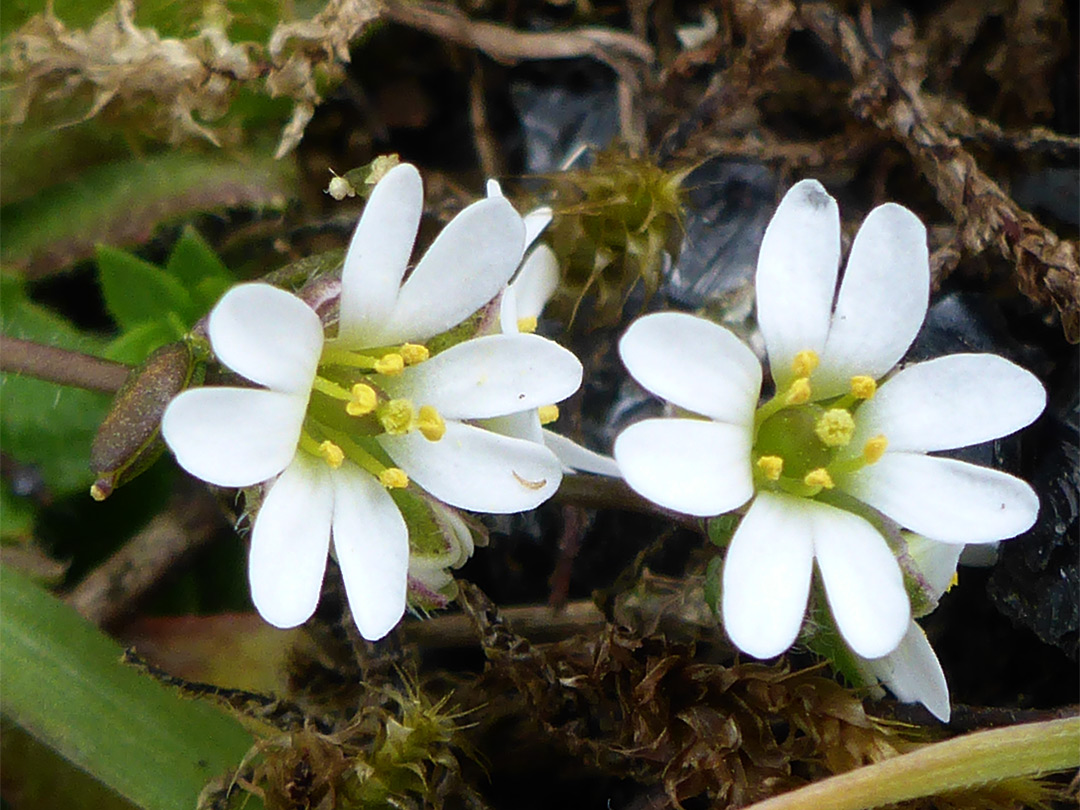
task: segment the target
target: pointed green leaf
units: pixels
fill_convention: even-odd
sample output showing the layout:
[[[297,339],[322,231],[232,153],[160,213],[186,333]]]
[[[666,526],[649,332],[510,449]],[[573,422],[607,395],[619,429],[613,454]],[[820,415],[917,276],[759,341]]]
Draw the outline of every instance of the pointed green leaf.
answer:
[[[181,282],[193,298],[197,312],[195,317],[200,317],[210,309],[224,291],[236,281],[217,255],[196,230],[190,226],[186,226],[180,238],[176,243],[165,267],[167,273]]]
[[[159,268],[125,251],[105,245],[99,245],[96,251],[100,282],[108,311],[123,330],[128,330],[150,321],[168,321],[170,314],[179,315],[182,322],[192,322],[196,319],[195,306],[183,284]]]

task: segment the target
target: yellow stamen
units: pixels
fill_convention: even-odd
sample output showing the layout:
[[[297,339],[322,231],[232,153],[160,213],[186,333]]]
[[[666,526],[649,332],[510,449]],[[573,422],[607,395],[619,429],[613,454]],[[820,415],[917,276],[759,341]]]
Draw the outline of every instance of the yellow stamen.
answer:
[[[444,421],[441,416],[433,406],[429,405],[425,405],[420,408],[417,421],[417,428],[424,437],[430,441],[438,441],[443,437],[446,431],[446,426]]]
[[[356,383],[351,390],[352,399],[346,405],[346,412],[351,416],[357,417],[366,415],[372,412],[376,407],[378,400],[376,391],[369,385],[362,383]]]
[[[331,468],[336,469],[341,466],[345,458],[344,453],[338,445],[329,440],[325,440],[318,445],[318,454]]]
[[[812,350],[804,350],[797,353],[792,363],[792,369],[796,377],[808,377],[819,366],[819,358],[816,352]]]
[[[876,392],[877,386],[876,382],[873,378],[868,376],[859,375],[851,377],[851,393],[856,399],[867,400],[872,399]]]
[[[389,467],[380,472],[378,476],[379,481],[385,488],[390,489],[398,488],[402,489],[407,487],[409,483],[409,479],[406,473],[402,469],[394,467]]]
[[[954,571],[954,572],[945,590],[947,592],[957,585],[959,580],[958,575],[958,571]]]
[[[810,487],[822,489],[833,489],[834,483],[828,471],[824,468],[818,468],[807,473],[802,482]]]
[[[410,366],[418,364],[429,359],[430,353],[426,346],[421,344],[405,343],[400,348],[400,354],[406,366]]]
[[[391,435],[401,435],[406,433],[412,428],[415,411],[412,402],[406,399],[393,399],[379,409],[378,416],[380,423],[386,432]]]
[[[834,408],[826,411],[816,422],[814,428],[815,433],[822,443],[829,447],[839,447],[846,446],[851,440],[855,431],[855,421],[849,412],[843,409]]]
[[[784,398],[785,405],[791,406],[804,404],[809,401],[812,391],[808,377],[800,377],[792,383]]]
[[[555,422],[559,417],[559,411],[558,406],[554,404],[545,405],[538,408],[538,414],[541,425],[546,425]]]
[[[879,435],[868,440],[863,447],[863,459],[868,464],[873,464],[880,460],[884,453],[888,445],[888,441],[884,435]]]
[[[377,373],[389,375],[395,375],[401,373],[406,365],[402,354],[391,352],[377,359],[374,364],[374,369]]]
[[[111,492],[96,483],[90,487],[90,496],[96,501],[100,502],[105,500]]]
[[[767,455],[759,458],[757,462],[757,467],[765,478],[770,481],[776,481],[780,479],[783,468],[784,461],[781,456]]]
[[[538,318],[533,316],[518,318],[517,323],[518,331],[522,333],[533,333],[536,331],[538,324]]]

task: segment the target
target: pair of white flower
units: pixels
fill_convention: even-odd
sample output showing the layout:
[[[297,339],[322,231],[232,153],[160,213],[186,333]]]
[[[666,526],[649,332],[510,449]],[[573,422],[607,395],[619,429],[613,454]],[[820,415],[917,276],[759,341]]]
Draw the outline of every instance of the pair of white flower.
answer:
[[[615,442],[615,458],[624,477],[635,490],[660,505],[697,516],[713,516],[750,504],[727,551],[722,578],[722,617],[727,632],[737,647],[761,659],[780,654],[794,642],[803,623],[815,562],[833,618],[848,645],[863,659],[880,659],[892,653],[909,695],[919,688],[929,694],[928,678],[910,674],[940,667],[914,622],[896,552],[873,522],[884,517],[913,532],[948,544],[987,543],[1014,536],[1031,527],[1038,513],[1038,498],[1028,484],[1003,473],[927,453],[969,446],[1008,434],[1032,422],[1043,410],[1046,394],[1034,375],[999,357],[985,354],[953,355],[906,367],[883,381],[910,346],[926,315],[930,280],[925,228],[911,211],[891,203],[871,211],[855,238],[838,294],[836,290],[841,246],[838,206],[818,182],[806,179],[787,192],[766,231],[759,255],[756,280],[758,315],[776,392],[761,406],[762,368],[753,352],[725,328],[684,313],[659,313],[636,320],[620,341],[620,354],[629,371],[645,388],[691,414],[683,418],[650,419],[628,427]],[[919,659],[900,666],[900,656]]]
[[[461,323],[502,291],[520,264],[526,244],[547,221],[524,220],[501,195],[472,204],[448,224],[403,283],[423,208],[422,180],[414,167],[405,163],[390,170],[373,191],[350,244],[343,267],[337,335],[328,341],[318,315],[297,296],[265,284],[242,284],[227,293],[211,313],[207,331],[219,362],[262,388],[208,387],[190,390],[176,397],[163,415],[163,434],[181,466],[196,476],[219,486],[244,487],[270,482],[252,531],[249,576],[253,600],[263,617],[278,627],[298,626],[316,608],[331,540],[353,615],[364,638],[379,639],[397,624],[405,609],[409,558],[409,529],[388,489],[414,483],[447,505],[481,512],[504,513],[532,509],[554,494],[562,477],[562,463],[543,443],[500,434],[477,426],[481,420],[502,418],[562,400],[580,387],[581,362],[557,344],[532,334],[496,334],[465,340],[429,358],[423,342]]]

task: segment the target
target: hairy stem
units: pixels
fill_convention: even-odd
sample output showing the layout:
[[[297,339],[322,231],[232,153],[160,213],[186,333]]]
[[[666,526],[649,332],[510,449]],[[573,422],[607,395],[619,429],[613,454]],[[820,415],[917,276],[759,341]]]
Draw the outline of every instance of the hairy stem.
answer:
[[[116,393],[124,383],[130,370],[126,365],[81,353],[11,337],[0,335],[0,371],[25,374],[48,382],[108,393]]]

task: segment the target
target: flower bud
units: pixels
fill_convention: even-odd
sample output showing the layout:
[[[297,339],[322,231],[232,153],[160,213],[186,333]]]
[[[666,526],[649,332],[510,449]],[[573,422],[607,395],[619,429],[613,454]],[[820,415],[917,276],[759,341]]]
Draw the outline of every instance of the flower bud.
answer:
[[[148,468],[166,447],[161,437],[161,418],[166,407],[175,395],[194,384],[200,383],[205,369],[195,358],[189,345],[183,341],[158,348],[138,367],[131,371],[99,428],[91,448],[90,467],[97,477],[90,494],[97,500],[104,500],[114,489],[131,480]]]

